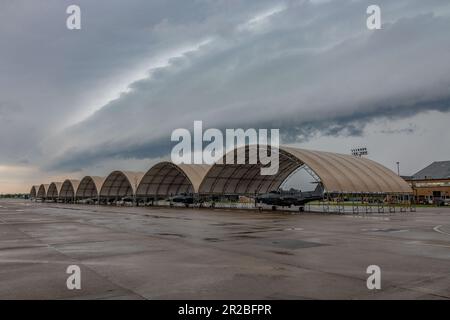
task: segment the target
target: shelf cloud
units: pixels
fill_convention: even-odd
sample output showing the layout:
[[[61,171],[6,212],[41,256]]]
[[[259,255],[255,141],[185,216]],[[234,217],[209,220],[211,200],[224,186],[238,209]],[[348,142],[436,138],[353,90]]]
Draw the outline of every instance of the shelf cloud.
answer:
[[[0,140],[0,163],[31,162],[45,171],[57,172],[80,171],[116,160],[161,158],[168,155],[172,146],[170,135],[175,128],[192,128],[193,120],[203,120],[204,126],[218,128],[279,128],[283,143],[303,143],[318,135],[337,137],[362,136],[366,126],[382,119],[401,120],[435,110],[446,115],[450,109],[450,37],[450,6],[447,1],[377,1],[382,9],[382,30],[367,30],[366,23],[368,1],[144,1],[132,0],[125,7],[121,1],[79,1],[83,16],[82,30],[70,31],[64,28],[65,11],[68,1],[49,1],[46,9],[28,1],[7,2],[0,5],[0,41],[9,44],[0,54],[0,66],[4,71],[0,77],[0,135],[9,138]],[[11,22],[17,19],[24,21],[20,28],[11,28]],[[396,134],[396,130],[382,129],[387,134]]]

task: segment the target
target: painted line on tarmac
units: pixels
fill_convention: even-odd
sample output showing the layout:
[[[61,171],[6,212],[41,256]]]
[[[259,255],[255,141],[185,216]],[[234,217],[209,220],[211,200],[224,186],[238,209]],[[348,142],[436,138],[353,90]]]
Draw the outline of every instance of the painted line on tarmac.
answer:
[[[441,225],[439,225],[435,227],[434,226],[433,230],[439,233],[444,234],[450,236],[450,233],[448,233],[444,231],[443,231],[439,229],[443,226]]]
[[[77,264],[89,266],[89,265],[108,266],[128,266],[132,264],[128,263],[122,263],[100,262],[77,261],[71,260],[56,260],[52,261],[52,260],[18,259],[0,259],[0,264],[12,263],[15,264],[57,264],[70,265]],[[10,248],[13,249],[15,248]]]

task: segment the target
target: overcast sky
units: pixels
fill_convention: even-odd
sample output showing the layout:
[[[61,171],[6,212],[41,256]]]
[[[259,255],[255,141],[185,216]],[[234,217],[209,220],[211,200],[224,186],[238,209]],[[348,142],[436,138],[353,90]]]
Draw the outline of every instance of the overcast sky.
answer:
[[[147,170],[153,163],[168,156],[171,148],[170,135],[175,128],[192,128],[194,120],[203,120],[205,127],[228,128],[279,128],[283,143],[311,149],[348,153],[352,147],[367,146],[370,157],[395,171],[399,160],[402,174],[410,175],[436,160],[450,160],[450,2],[446,0],[377,0],[373,1],[341,0],[258,1],[160,0],[70,0],[1,0],[0,5],[0,192],[28,192],[31,185],[61,180],[66,177],[79,178],[86,174],[105,175],[114,169]],[[377,3],[382,9],[382,30],[367,30],[366,7]],[[81,6],[81,30],[68,30],[66,9],[71,3]]]

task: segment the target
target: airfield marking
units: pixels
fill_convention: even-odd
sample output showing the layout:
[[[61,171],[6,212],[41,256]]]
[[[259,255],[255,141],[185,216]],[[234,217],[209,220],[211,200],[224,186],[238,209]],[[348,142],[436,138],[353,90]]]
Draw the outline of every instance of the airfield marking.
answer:
[[[47,260],[41,260],[19,259],[0,259],[0,264],[11,263],[35,264],[62,264],[64,265],[78,263],[82,265],[93,265],[91,266],[97,265],[102,266],[104,265],[109,266],[107,265],[121,266],[132,265],[129,263],[122,263],[100,262],[88,262],[82,261],[66,260],[68,261],[60,260],[53,260],[55,261]],[[9,249],[13,249],[15,248],[11,248]]]
[[[443,226],[441,225],[439,225],[435,227],[434,226],[433,230],[442,234],[444,234],[450,236],[450,233],[448,233],[444,231],[443,231],[439,229]]]

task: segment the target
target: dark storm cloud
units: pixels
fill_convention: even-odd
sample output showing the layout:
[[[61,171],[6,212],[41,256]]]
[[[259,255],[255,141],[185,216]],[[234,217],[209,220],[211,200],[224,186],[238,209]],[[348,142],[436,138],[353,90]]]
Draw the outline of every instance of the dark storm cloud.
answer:
[[[308,140],[317,133],[324,135],[335,136],[361,136],[367,124],[379,119],[392,120],[396,120],[409,117],[425,111],[431,111],[450,112],[450,97],[449,100],[428,101],[423,103],[418,103],[392,107],[382,107],[376,108],[370,112],[360,111],[351,115],[346,115],[329,120],[325,119],[313,122],[299,124],[294,122],[279,123],[279,127],[285,128],[282,133],[282,140],[286,143],[303,142]],[[405,132],[410,133],[414,133],[414,128],[404,128],[396,130],[382,130],[381,132],[385,133],[396,134]]]
[[[125,77],[129,71],[142,65],[152,58],[178,47],[188,45],[199,40],[210,32],[221,33],[229,25],[245,19],[250,13],[266,6],[265,1],[242,3],[238,1],[209,3],[209,1],[139,0],[124,1],[120,0],[97,1],[83,0],[47,0],[43,1],[25,0],[9,0],[0,2],[0,102],[2,106],[0,121],[0,163],[15,163],[18,158],[29,157],[35,162],[47,162],[39,147],[45,139],[56,134],[66,123],[70,123],[80,114],[97,102],[98,97],[114,89],[115,84]],[[82,31],[69,31],[66,27],[66,8],[75,3],[82,8]]]
[[[195,52],[173,60],[170,66],[156,70],[151,77],[132,84],[130,92],[111,102],[90,118],[67,131],[67,136],[73,141],[68,150],[48,164],[51,169],[68,169],[81,163],[87,165],[111,157],[145,158],[166,155],[171,148],[170,131],[179,127],[191,128],[194,120],[203,120],[206,127],[227,128],[246,127],[279,128],[284,142],[306,141],[317,132],[327,135],[361,135],[366,124],[378,118],[398,119],[429,110],[449,111],[450,63],[446,54],[450,49],[449,37],[441,31],[450,29],[450,19],[430,13],[420,14],[386,23],[380,32],[367,32],[364,19],[354,18],[364,25],[361,29],[352,28],[353,22],[349,18],[348,34],[338,37],[328,34],[322,16],[303,25],[302,18],[303,9],[314,10],[309,6],[290,7],[273,15],[261,29],[237,31],[225,37],[218,37]],[[335,17],[327,11],[328,23],[337,24],[345,10],[338,6]],[[315,37],[307,36],[311,32]]]
[[[377,118],[401,119],[428,110],[448,111],[450,95],[450,41],[446,30],[450,30],[449,1],[376,1],[382,6],[383,30],[371,32],[365,26],[367,1],[142,1],[76,1],[82,8],[82,30],[71,32],[65,28],[65,9],[72,1],[47,0],[41,1],[3,1],[0,9],[0,69],[0,135],[0,162],[29,161],[50,170],[79,170],[110,159],[152,158],[167,155],[171,147],[170,132],[179,127],[191,128],[194,120],[203,120],[206,127],[227,128],[245,127],[280,128],[284,142],[306,141],[317,132],[327,135],[361,135],[365,125]],[[101,97],[117,96],[117,84],[131,78],[128,92],[107,103]],[[172,57],[168,66],[150,70],[153,57]],[[134,71],[152,72],[146,77],[133,78]],[[195,49],[175,53],[186,47]]]
[[[321,120],[301,123],[290,121],[272,121],[265,124],[261,123],[255,126],[253,122],[253,128],[281,128],[280,137],[283,143],[295,143],[307,141],[315,135],[319,133],[323,135],[334,136],[362,136],[365,126],[377,119],[382,118],[392,120],[406,118],[424,111],[434,111],[450,112],[450,101],[439,101],[427,103],[423,105],[419,104],[405,108],[397,108],[381,109],[368,113],[363,113],[340,117],[330,120],[325,119]],[[104,145],[100,148],[94,148],[88,151],[73,149],[55,162],[50,162],[49,170],[78,171],[97,162],[100,162],[105,159],[142,159],[163,157],[169,154],[174,143],[169,143],[167,137],[158,140],[140,144],[136,144],[130,141],[121,145],[115,143],[108,145]],[[414,127],[410,127],[392,130],[381,130],[382,133],[395,134],[406,133],[410,134],[414,133]],[[223,126],[218,129],[225,130],[227,126]],[[247,125],[242,128],[248,128],[251,124]],[[192,131],[191,127],[186,128]]]

